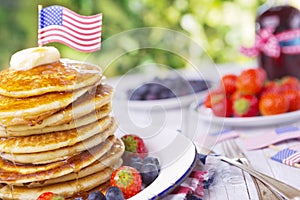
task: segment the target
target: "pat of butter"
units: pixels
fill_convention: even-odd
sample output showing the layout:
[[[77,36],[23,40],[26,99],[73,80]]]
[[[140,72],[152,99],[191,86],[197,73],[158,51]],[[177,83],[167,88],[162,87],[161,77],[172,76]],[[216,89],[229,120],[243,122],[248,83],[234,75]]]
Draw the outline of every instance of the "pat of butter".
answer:
[[[22,50],[12,55],[10,62],[10,69],[19,71],[28,70],[37,66],[41,65],[55,62],[59,61],[60,57],[60,54],[58,50],[54,47],[48,46],[44,46],[46,47],[35,47]]]

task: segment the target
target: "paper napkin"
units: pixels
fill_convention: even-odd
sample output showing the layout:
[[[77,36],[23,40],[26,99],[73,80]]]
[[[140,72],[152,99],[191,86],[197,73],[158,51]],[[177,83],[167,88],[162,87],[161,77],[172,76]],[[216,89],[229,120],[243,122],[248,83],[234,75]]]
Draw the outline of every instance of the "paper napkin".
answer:
[[[298,127],[292,126],[284,126],[286,127],[281,127],[274,129],[262,134],[258,135],[252,137],[242,138],[242,142],[244,143],[244,147],[248,150],[252,150],[264,148],[276,143],[282,142],[287,140],[299,138],[300,140],[300,130]]]

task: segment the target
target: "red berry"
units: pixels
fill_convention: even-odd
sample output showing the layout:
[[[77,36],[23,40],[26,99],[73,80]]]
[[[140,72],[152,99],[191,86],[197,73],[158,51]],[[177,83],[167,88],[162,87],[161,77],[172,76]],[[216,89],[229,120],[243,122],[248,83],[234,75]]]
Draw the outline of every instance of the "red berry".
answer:
[[[288,111],[295,111],[300,109],[300,91],[298,90],[288,90],[284,92],[283,91],[283,96],[287,98],[289,102],[289,107]]]
[[[242,71],[242,72],[237,78],[236,85],[237,83],[237,88],[241,93],[246,94],[250,94],[254,95],[259,93],[263,87],[266,79],[266,74],[264,70],[260,68],[256,68],[258,69],[249,69]]]
[[[211,108],[213,103],[217,101],[219,100],[217,99],[224,98],[225,94],[226,95],[224,91],[225,90],[223,90],[219,88],[218,88],[216,89],[215,89],[211,91],[208,93],[204,102],[205,107],[207,108]]]
[[[230,98],[226,97],[226,95],[224,95],[223,98],[219,98],[214,101],[211,108],[215,116],[224,117],[231,117],[232,115],[232,100],[231,102]]]
[[[45,192],[43,193],[39,196],[37,200],[64,200],[64,197],[61,196],[57,194],[55,194],[52,192]]]
[[[280,84],[282,91],[293,90],[299,90],[300,88],[300,84],[298,79],[294,77],[290,76],[285,76],[287,77],[283,77],[280,81]]]
[[[110,180],[110,185],[119,187],[122,191],[124,195],[125,198],[129,198],[141,191],[142,185],[142,179],[140,173],[135,169],[131,167],[127,166],[121,166],[112,173]]]
[[[259,109],[261,114],[264,115],[272,115],[281,114],[287,112],[289,108],[289,103],[288,99],[284,97],[281,93],[268,93],[264,95],[263,95],[260,100],[259,103]]]
[[[226,94],[229,95],[233,94],[236,90],[236,84],[237,76],[233,74],[228,74],[224,76],[223,76],[221,80],[222,87],[224,88]]]
[[[248,117],[257,116],[259,112],[258,104],[258,100],[256,96],[252,95],[242,95],[233,101],[233,110],[234,116],[239,117]]]
[[[264,94],[271,93],[278,93],[282,92],[282,89],[279,83],[275,81],[270,81],[266,83],[263,88],[260,94],[259,95],[260,97],[264,95]]]
[[[143,157],[147,156],[148,152],[148,150],[142,138],[136,135],[132,134],[128,134],[121,137],[122,141],[124,142],[125,148],[126,151],[132,153],[132,155]]]

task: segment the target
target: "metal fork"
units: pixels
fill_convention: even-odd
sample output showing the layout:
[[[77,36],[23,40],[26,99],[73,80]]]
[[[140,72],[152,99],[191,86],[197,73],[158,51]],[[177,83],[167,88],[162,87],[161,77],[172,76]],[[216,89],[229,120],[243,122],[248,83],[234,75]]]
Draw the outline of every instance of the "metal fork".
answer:
[[[236,143],[235,140],[231,139],[232,140],[225,140],[222,144],[222,148],[226,156],[237,161],[244,165],[249,166],[251,166],[250,165],[249,161],[244,153],[239,147]],[[283,199],[277,192],[272,190],[272,188],[268,187],[265,185],[260,181],[253,176],[251,176],[251,178],[254,184],[258,194],[259,199],[262,200],[270,199],[274,200],[278,200]]]

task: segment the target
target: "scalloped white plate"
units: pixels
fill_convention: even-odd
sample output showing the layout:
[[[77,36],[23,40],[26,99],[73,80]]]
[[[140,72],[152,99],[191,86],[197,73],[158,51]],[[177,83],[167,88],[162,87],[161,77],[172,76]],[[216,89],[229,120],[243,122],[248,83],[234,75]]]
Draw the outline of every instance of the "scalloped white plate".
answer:
[[[198,118],[204,121],[215,124],[234,127],[252,127],[265,126],[281,124],[286,123],[291,123],[300,120],[300,110],[298,111],[290,112],[282,114],[275,115],[269,116],[246,117],[220,117],[214,116],[211,109],[207,108],[203,105],[204,100],[203,100],[199,102],[201,103],[193,103],[190,108],[191,109],[197,114]]]
[[[197,156],[196,148],[192,142],[189,139],[175,131],[171,130],[164,129],[154,135],[147,135],[139,134],[144,140],[148,148],[150,155],[157,157],[159,159],[161,166],[161,170],[159,175],[154,182],[147,187],[139,193],[132,197],[127,200],[155,199],[161,198],[166,195],[170,192],[184,180],[189,174],[192,170],[196,162]],[[118,131],[118,135],[120,136],[123,134]]]

